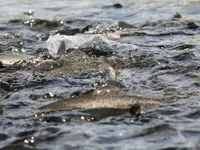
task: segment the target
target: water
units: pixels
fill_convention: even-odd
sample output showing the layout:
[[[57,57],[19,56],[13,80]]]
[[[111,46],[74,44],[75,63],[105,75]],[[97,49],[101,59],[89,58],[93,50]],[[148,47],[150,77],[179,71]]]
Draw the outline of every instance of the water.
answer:
[[[47,50],[46,41],[50,34],[60,33],[70,35],[86,32],[114,32],[121,33],[122,37],[115,41],[128,44],[115,54],[133,61],[126,66],[121,72],[119,79],[126,87],[128,94],[148,98],[169,99],[172,103],[160,106],[149,110],[142,116],[138,118],[134,116],[125,115],[93,120],[88,116],[89,120],[79,119],[86,114],[77,110],[56,112],[47,114],[39,114],[35,116],[39,111],[39,107],[60,99],[67,98],[74,93],[82,93],[91,90],[92,86],[98,79],[48,78],[39,82],[34,82],[24,87],[24,82],[20,87],[17,83],[18,79],[14,82],[18,88],[18,91],[12,90],[5,94],[1,94],[1,103],[4,108],[4,114],[0,116],[0,149],[88,149],[135,149],[139,150],[148,149],[160,149],[164,150],[171,149],[199,149],[200,135],[200,106],[199,99],[200,91],[199,87],[200,83],[200,53],[199,48],[200,36],[199,31],[200,19],[200,5],[199,1],[191,0],[175,0],[151,1],[147,0],[133,1],[129,0],[113,1],[78,0],[74,1],[55,0],[57,1],[45,0],[26,1],[24,0],[9,0],[1,3],[0,26],[0,52],[22,52],[26,54],[36,55]],[[118,22],[123,21],[135,26],[133,28],[126,28],[119,31]],[[172,19],[173,15],[177,12],[183,15],[181,19]],[[119,2],[123,7],[118,9],[112,5]],[[33,15],[27,15],[29,10],[33,11]],[[30,76],[27,74],[22,77],[26,79]]]

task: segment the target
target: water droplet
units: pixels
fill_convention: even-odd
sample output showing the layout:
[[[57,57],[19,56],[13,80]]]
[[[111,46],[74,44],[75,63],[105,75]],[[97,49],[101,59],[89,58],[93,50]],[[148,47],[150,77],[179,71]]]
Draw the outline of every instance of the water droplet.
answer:
[[[51,98],[55,96],[54,95],[52,92],[49,92],[49,95]]]
[[[31,144],[32,143],[36,142],[34,140],[30,140]]]
[[[98,89],[97,94],[100,94],[102,92],[99,90]]]
[[[26,139],[25,138],[24,143],[28,144],[30,142]]]

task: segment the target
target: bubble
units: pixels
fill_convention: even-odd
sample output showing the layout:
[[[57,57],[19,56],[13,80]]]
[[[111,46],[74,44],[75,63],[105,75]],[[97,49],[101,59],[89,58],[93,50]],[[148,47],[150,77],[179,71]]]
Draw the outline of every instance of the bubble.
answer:
[[[97,86],[99,85],[96,83],[93,84],[95,88]]]
[[[102,92],[99,90],[98,89],[97,94],[100,94]]]
[[[145,111],[141,111],[140,114],[143,115],[145,114]]]
[[[30,140],[30,143],[34,143],[35,141],[34,140]]]
[[[26,139],[25,138],[24,143],[28,144],[30,142]]]
[[[22,48],[21,51],[22,52],[26,52],[26,50]]]
[[[49,95],[51,98],[55,96],[54,95],[52,92],[49,92]]]
[[[123,134],[121,133],[119,133],[119,136],[123,136]]]
[[[103,84],[102,87],[105,87],[106,85],[107,84]]]

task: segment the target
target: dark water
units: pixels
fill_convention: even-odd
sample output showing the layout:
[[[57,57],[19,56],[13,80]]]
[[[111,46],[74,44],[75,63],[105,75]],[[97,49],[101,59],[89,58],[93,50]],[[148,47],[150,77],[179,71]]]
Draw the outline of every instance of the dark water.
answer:
[[[34,55],[47,50],[46,41],[50,34],[60,33],[61,34],[72,35],[87,32],[91,33],[114,32],[121,33],[122,37],[116,41],[127,44],[127,45],[115,54],[133,60],[129,67],[122,70],[119,79],[127,88],[129,94],[138,96],[156,98],[167,98],[174,101],[173,103],[160,106],[147,111],[142,117],[138,118],[128,115],[113,117],[109,117],[93,122],[84,121],[80,122],[70,121],[71,118],[75,119],[81,117],[82,113],[75,111],[59,112],[52,114],[45,114],[45,116],[33,116],[38,112],[38,108],[47,103],[68,97],[75,92],[83,92],[91,89],[91,85],[99,79],[83,80],[68,78],[50,78],[39,83],[41,84],[24,88],[22,85],[17,91],[13,91],[1,96],[1,103],[4,107],[4,114],[0,116],[0,149],[42,149],[99,149],[135,149],[139,150],[148,149],[157,149],[167,150],[178,149],[182,150],[189,149],[200,149],[200,105],[199,101],[200,91],[200,27],[200,1],[185,0],[183,1],[173,0],[153,1],[147,0],[135,1],[127,0],[115,1],[75,0],[77,1],[51,0],[37,0],[33,1],[17,0],[1,1],[0,20],[0,52],[22,52],[28,54]],[[132,28],[126,28],[119,30],[119,21],[123,21],[132,25]],[[181,14],[183,18],[172,18],[177,12]],[[137,47],[133,50],[132,46]]]

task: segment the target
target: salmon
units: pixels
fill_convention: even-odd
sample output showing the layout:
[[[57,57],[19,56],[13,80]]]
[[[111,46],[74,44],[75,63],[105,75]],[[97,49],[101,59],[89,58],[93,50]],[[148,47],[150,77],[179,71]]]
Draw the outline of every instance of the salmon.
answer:
[[[23,55],[17,54],[8,53],[4,54],[0,54],[0,63],[4,66],[9,66],[21,61],[29,59],[34,57],[35,56],[27,55]]]
[[[40,108],[40,109],[44,110],[44,109],[56,111],[57,110],[76,109],[87,109],[106,108],[117,108],[128,109],[132,106],[136,104],[138,104],[145,108],[151,108],[162,104],[166,102],[163,100],[156,100],[144,98],[140,98],[133,96],[127,95],[117,87],[102,87],[88,93],[79,96],[68,98],[70,99],[65,99],[46,105]]]

